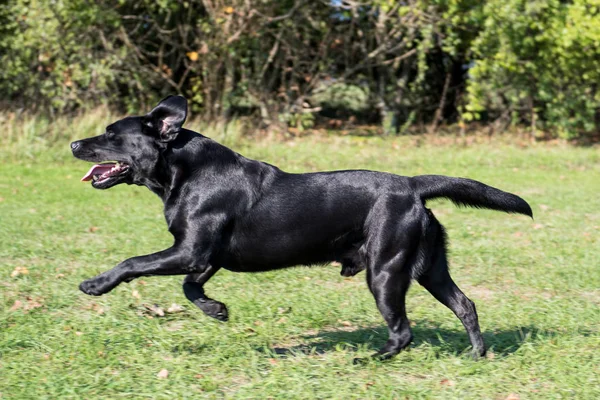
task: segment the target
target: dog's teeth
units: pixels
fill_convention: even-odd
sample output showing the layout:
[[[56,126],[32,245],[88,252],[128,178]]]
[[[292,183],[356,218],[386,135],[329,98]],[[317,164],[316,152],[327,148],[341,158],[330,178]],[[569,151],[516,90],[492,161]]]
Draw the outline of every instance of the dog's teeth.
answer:
[[[97,175],[93,175],[92,179],[95,181],[99,180],[98,179],[98,176]]]

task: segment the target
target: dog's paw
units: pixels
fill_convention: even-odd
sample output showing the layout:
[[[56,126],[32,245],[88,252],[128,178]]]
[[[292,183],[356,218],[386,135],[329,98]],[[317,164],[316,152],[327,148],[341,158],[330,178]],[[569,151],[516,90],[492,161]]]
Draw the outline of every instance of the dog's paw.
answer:
[[[94,296],[99,296],[107,292],[105,289],[105,285],[103,285],[96,279],[90,279],[82,282],[79,286],[79,288],[83,293]]]
[[[202,310],[206,315],[216,319],[223,322],[228,322],[228,311],[226,306],[222,303],[215,300],[203,298],[204,299],[198,299],[193,302],[196,306]]]
[[[227,307],[222,303],[214,300],[204,304],[203,311],[209,316],[223,322],[228,322],[228,312]]]

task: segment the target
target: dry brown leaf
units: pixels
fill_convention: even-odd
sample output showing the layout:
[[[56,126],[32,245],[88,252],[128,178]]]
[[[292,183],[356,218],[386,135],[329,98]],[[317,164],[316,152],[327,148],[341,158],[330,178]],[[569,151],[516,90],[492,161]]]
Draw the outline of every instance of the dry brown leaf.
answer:
[[[169,371],[166,369],[161,369],[157,374],[156,376],[160,379],[164,379],[168,378],[169,374]]]
[[[77,331],[76,330],[75,335],[80,336],[84,335],[83,334],[83,332]]]
[[[133,290],[132,293],[132,297],[137,298],[135,299],[140,299],[141,297],[138,291],[137,290]]]
[[[164,317],[165,314],[163,309],[157,305],[155,304],[143,304],[144,307],[153,314],[160,317]]]
[[[92,302],[82,307],[83,309],[87,310],[91,310],[97,312],[97,314],[101,315],[104,314],[105,310],[106,309],[102,306],[94,302]]]
[[[28,300],[23,308],[24,310],[28,311],[34,309],[39,308],[43,306],[40,302],[37,301],[32,299],[28,299]]]
[[[181,312],[185,310],[182,306],[175,303],[172,303],[170,307],[167,310],[168,313],[176,313]]]
[[[352,326],[352,323],[348,321],[340,321],[340,323],[344,326],[348,327]]]
[[[28,275],[29,273],[28,269],[26,267],[18,266],[11,272],[11,277],[16,277],[20,275]]]
[[[541,229],[544,228],[544,225],[540,224],[534,224],[533,228],[537,230],[537,229]]]
[[[272,358],[270,358],[269,361],[269,363],[273,365],[277,365],[278,363],[276,359]]]
[[[440,384],[443,386],[448,386],[450,387],[455,386],[455,382],[451,380],[447,379],[444,379],[440,381]]]
[[[520,396],[517,394],[512,393],[508,395],[505,399],[506,400],[520,400]]]
[[[486,354],[486,358],[490,360],[496,359],[495,358],[495,353],[490,351],[489,350]]]
[[[547,211],[549,208],[549,206],[542,204],[539,205],[539,206],[542,211]]]
[[[92,226],[88,228],[88,230],[91,234],[92,233],[96,232],[99,228],[95,226]]]
[[[9,310],[10,311],[15,311],[19,309],[22,305],[23,303],[19,300],[15,300],[14,304],[13,305]]]

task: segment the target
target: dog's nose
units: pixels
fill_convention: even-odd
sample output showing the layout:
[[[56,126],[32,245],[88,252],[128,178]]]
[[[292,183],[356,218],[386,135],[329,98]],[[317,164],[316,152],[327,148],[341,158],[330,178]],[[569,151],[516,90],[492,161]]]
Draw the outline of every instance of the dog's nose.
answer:
[[[80,147],[81,143],[79,141],[75,141],[70,144],[70,146],[72,150],[73,151],[74,151]]]

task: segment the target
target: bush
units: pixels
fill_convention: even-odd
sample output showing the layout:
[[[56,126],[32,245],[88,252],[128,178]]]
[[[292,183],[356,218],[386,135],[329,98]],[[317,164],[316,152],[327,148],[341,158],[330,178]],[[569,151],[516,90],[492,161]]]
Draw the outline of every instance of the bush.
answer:
[[[127,57],[123,49],[115,48],[110,41],[119,25],[119,19],[117,14],[95,2],[80,0],[58,1],[16,0],[0,7],[0,21],[3,28],[0,34],[0,90],[5,100],[10,100],[28,108],[33,106],[61,110],[70,109],[87,104],[102,101],[110,102],[118,98],[119,72]]]
[[[583,133],[595,131],[597,127],[595,119],[600,105],[598,86],[600,79],[600,17],[598,13],[600,4],[597,0],[576,0],[572,3],[556,0],[492,0],[485,3],[483,11],[485,18],[481,32],[473,44],[474,66],[469,70],[468,99],[465,115],[466,119],[480,118],[485,112],[490,119],[505,117],[515,123],[528,123],[534,132],[538,129],[551,130],[561,137],[570,138]]]
[[[0,4],[0,90],[5,108],[40,109],[54,113],[105,103],[123,113],[149,107],[159,97],[179,92],[189,98],[193,112],[212,122],[238,115],[258,114],[264,125],[281,120],[292,126],[309,130],[315,118],[306,115],[305,104],[323,109],[322,115],[334,118],[356,115],[359,121],[377,122],[402,132],[412,124],[429,124],[434,129],[443,122],[481,120],[499,125],[519,124],[567,138],[598,131],[600,38],[600,0],[430,0],[354,2],[313,2],[298,0],[230,0],[169,2],[151,0],[90,2],[86,0],[15,0]]]

